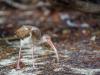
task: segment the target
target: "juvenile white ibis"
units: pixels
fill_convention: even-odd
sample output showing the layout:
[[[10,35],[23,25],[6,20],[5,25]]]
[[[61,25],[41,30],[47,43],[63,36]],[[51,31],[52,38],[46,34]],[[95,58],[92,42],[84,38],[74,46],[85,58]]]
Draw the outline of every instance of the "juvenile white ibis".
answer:
[[[34,59],[33,55],[34,56],[33,52],[34,50],[34,45],[35,47],[38,43],[39,42],[47,42],[52,48],[55,52],[57,60],[59,63],[59,59],[57,50],[53,44],[53,42],[51,40],[50,36],[46,35],[45,34],[42,38],[41,36],[41,33],[39,29],[37,27],[33,26],[23,26],[17,30],[16,33],[17,37],[21,38],[20,39],[20,47],[18,60],[17,65],[17,69],[20,69],[20,65],[21,59],[20,61],[21,57],[21,53],[22,47],[25,43],[29,43],[27,44],[32,43],[30,45],[32,49],[32,59]],[[33,66],[34,68],[34,64],[33,62]]]

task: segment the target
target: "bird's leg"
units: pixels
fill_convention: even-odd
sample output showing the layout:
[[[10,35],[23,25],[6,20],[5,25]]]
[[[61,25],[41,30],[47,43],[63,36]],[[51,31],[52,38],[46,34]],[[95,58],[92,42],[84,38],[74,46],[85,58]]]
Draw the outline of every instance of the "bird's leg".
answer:
[[[34,62],[34,46],[32,44],[32,58],[33,62],[32,60],[33,65],[33,69],[35,67]]]
[[[31,47],[32,51],[32,57],[33,69],[35,67],[34,62],[34,51],[35,47],[32,43]],[[30,32],[30,36],[32,39],[32,32]]]
[[[21,57],[21,50],[22,52],[21,45],[21,39],[20,41],[20,47],[18,59],[17,65],[17,69],[20,69],[20,65],[21,59],[20,61]]]
[[[56,48],[51,40],[52,39],[47,39],[47,43],[51,46],[51,49],[52,47],[55,52],[57,60],[57,62],[59,62],[59,58],[58,53]]]

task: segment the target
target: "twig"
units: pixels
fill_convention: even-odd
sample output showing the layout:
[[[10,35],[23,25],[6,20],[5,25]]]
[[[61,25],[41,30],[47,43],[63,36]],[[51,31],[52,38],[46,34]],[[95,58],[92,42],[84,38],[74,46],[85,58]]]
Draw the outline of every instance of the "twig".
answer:
[[[1,0],[4,2],[12,6],[13,7],[23,10],[32,9],[34,7],[30,6],[29,6],[15,2],[11,0]]]

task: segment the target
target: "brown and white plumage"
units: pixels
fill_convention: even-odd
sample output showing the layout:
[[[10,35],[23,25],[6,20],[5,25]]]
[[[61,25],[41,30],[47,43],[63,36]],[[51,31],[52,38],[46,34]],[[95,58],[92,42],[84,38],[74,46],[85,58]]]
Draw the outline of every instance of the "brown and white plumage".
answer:
[[[33,52],[34,50],[34,46],[40,43],[38,42],[40,41],[42,43],[46,42],[46,44],[47,42],[54,51],[56,55],[57,60],[59,63],[59,58],[57,50],[53,44],[50,37],[51,36],[45,35],[42,37],[41,38],[41,33],[39,29],[37,27],[31,26],[23,26],[17,30],[16,33],[17,37],[21,38],[20,39],[20,45],[19,56],[17,65],[17,69],[20,69],[20,64],[19,66],[21,55],[21,51],[22,45],[23,47],[25,43],[31,44],[30,45],[32,49]],[[32,60],[33,59],[34,59],[33,55],[34,56],[32,51]],[[34,68],[34,64],[33,62],[33,66]]]
[[[33,26],[22,26],[21,28],[17,29],[16,33],[15,31],[17,37],[21,39],[23,39],[31,35],[30,34],[31,32],[32,36],[33,39],[40,38],[41,34],[39,29],[37,27]]]

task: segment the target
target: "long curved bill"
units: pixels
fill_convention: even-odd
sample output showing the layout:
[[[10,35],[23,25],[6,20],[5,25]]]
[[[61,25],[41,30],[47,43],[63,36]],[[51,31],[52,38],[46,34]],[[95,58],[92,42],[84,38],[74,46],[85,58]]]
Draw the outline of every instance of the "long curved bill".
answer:
[[[58,52],[56,48],[51,40],[52,39],[47,39],[47,42],[51,47],[54,51],[56,55],[57,61],[58,63],[59,61],[59,57]]]

